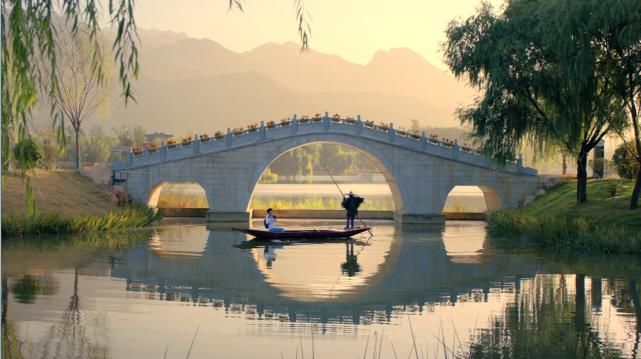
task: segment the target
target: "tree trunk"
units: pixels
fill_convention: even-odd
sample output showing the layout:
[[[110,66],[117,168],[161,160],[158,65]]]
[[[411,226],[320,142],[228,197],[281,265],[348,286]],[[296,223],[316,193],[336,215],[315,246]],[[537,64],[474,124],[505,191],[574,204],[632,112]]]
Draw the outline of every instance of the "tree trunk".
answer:
[[[578,157],[577,164],[577,203],[581,204],[587,201],[587,154],[585,151],[581,151]]]
[[[564,177],[567,173],[567,158],[565,154],[563,154],[562,157],[562,175],[564,175]]]
[[[80,169],[80,159],[79,148],[80,150],[79,141],[79,129],[77,130],[75,130],[75,169],[78,170]]]
[[[637,209],[639,205],[639,199],[641,192],[641,163],[639,163],[639,169],[638,169],[634,188],[631,197],[630,205],[630,209]]]

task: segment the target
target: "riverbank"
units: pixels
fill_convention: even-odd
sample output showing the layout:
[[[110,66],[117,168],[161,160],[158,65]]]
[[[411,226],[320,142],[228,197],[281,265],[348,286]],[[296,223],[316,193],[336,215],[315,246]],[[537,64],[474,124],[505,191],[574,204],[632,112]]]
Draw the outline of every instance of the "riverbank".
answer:
[[[123,230],[146,227],[160,220],[160,214],[145,205],[130,205],[126,207],[101,214],[92,214],[77,216],[63,216],[53,213],[42,213],[35,216],[12,214],[2,216],[2,236],[13,237],[58,234],[71,234]]]
[[[53,171],[38,170],[29,173],[32,188],[38,211],[36,216],[25,216],[25,199],[23,179],[18,175],[10,174],[4,176],[2,196],[2,237],[15,237],[99,232],[147,227],[160,219],[160,215],[148,207],[141,205],[131,205],[121,208],[116,206],[107,187],[96,184],[74,171]]]
[[[556,186],[524,208],[517,210],[499,210],[488,215],[488,230],[492,245],[499,248],[507,248],[536,249],[548,251],[567,253],[608,254],[641,255],[641,210],[628,210],[629,200],[633,185],[632,180],[591,180],[588,184],[588,202],[577,206],[575,199],[576,182],[569,182]]]

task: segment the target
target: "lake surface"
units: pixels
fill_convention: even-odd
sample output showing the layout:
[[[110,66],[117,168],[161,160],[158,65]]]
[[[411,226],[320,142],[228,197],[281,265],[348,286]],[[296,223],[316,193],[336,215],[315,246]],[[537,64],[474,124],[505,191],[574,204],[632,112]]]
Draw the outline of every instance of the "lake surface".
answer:
[[[417,358],[468,357],[639,357],[641,353],[641,264],[638,258],[556,258],[530,254],[510,254],[489,250],[483,222],[448,221],[444,226],[402,229],[389,222],[373,222],[375,237],[364,235],[350,242],[294,243],[254,244],[243,235],[224,229],[207,229],[203,223],[177,223],[148,232],[101,235],[56,242],[4,242],[2,254],[3,357],[46,358],[287,358]],[[281,223],[288,227],[338,228],[342,222],[294,221]]]

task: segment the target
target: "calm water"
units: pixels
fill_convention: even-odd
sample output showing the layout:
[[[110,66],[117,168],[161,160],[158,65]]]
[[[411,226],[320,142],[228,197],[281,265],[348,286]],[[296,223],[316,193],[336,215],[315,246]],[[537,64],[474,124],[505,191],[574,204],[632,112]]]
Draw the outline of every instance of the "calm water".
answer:
[[[254,245],[244,236],[228,230],[207,230],[203,224],[178,224],[122,241],[122,235],[84,239],[80,238],[54,244],[5,243],[2,253],[3,357],[57,358],[282,358],[350,358],[361,357],[402,358],[471,357],[638,357],[641,349],[641,265],[637,259],[558,259],[525,254],[495,253],[487,248],[484,222],[450,222],[444,226],[411,230],[394,227],[390,222],[375,223],[375,237],[364,236],[349,242]],[[289,229],[305,224],[316,228],[340,226],[332,222],[283,222]]]

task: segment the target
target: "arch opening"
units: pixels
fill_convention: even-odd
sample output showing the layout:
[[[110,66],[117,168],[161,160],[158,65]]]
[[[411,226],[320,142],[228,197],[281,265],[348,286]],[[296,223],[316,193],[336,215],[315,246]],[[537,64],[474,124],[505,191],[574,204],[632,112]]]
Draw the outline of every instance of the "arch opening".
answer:
[[[380,159],[363,149],[351,144],[331,141],[315,141],[293,146],[273,155],[272,160],[258,173],[256,183],[251,193],[247,208],[248,211],[256,210],[258,212],[269,207],[297,211],[322,210],[341,210],[341,195],[333,180],[335,180],[344,194],[352,191],[366,199],[359,211],[372,211],[369,215],[393,218],[393,213],[403,208],[401,196],[394,179]]]
[[[457,217],[466,214],[480,214],[495,210],[500,209],[502,205],[500,197],[496,191],[491,186],[481,186],[459,185],[453,187],[448,194],[443,207],[443,213],[447,215],[451,213],[451,217]]]
[[[163,211],[163,215],[169,217],[200,217],[205,216],[210,207],[205,190],[198,182],[160,182],[153,187],[149,194],[147,202],[149,207],[159,209]]]

